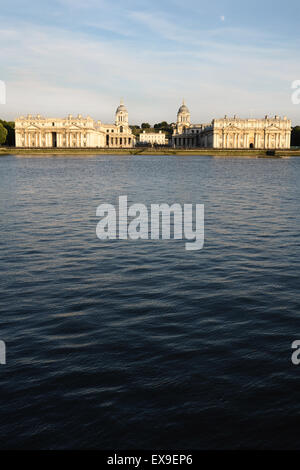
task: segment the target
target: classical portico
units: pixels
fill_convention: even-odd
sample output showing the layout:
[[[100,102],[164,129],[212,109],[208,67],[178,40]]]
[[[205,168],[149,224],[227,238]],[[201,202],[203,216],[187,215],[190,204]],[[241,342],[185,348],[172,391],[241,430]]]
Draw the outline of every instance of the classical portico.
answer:
[[[172,143],[173,147],[195,148],[237,149],[289,149],[291,141],[291,121],[287,117],[281,118],[278,115],[273,118],[267,116],[263,119],[241,119],[235,116],[232,119],[226,116],[222,119],[215,119],[209,124],[191,124],[189,111],[184,103],[179,109],[177,117],[177,123],[172,136]]]
[[[16,119],[15,124],[16,147],[41,148],[103,148],[107,147],[124,148],[130,148],[135,146],[135,138],[128,124],[128,113],[123,103],[121,103],[116,112],[115,124],[104,124],[100,121],[95,121],[89,116],[84,118],[81,114],[74,118],[71,114],[66,119],[54,118],[45,118],[40,115],[35,116],[29,115]]]
[[[265,119],[240,119],[236,117],[213,120],[211,127],[206,129],[206,133],[213,134],[213,148],[244,149],[289,149],[291,137],[291,121],[285,117],[282,119],[278,116],[271,118],[266,115]],[[203,139],[201,143],[203,144]]]

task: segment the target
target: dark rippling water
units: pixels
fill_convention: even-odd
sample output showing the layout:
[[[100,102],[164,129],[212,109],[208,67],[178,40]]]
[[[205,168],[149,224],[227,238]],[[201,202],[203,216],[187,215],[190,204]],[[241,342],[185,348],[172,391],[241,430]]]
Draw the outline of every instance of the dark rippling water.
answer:
[[[0,365],[0,448],[93,448],[106,449],[162,448],[177,449],[299,448],[300,401],[300,368],[291,364],[291,343],[300,338],[300,302],[299,285],[300,245],[299,241],[300,159],[262,159],[160,156],[33,157],[8,156],[0,158],[1,256],[0,338],[7,344],[7,366]],[[183,241],[101,241],[95,236],[97,206],[103,202],[116,203],[119,195],[128,195],[129,203],[191,203],[206,204],[205,249],[187,253]]]

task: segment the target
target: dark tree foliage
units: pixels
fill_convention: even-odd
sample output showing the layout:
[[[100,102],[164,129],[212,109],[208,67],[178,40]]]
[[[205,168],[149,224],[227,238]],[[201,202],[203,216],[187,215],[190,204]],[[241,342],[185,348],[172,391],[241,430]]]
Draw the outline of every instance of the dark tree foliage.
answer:
[[[6,140],[8,132],[6,128],[0,123],[0,145],[4,144]]]
[[[300,126],[296,126],[292,128],[291,143],[292,146],[295,147],[300,147]]]
[[[173,132],[173,128],[171,124],[169,124],[165,121],[163,121],[163,122],[155,124],[154,127],[154,129],[158,131],[160,130],[166,133],[166,134],[171,135]]]
[[[131,125],[129,126],[132,131],[132,132],[135,136],[139,135],[140,131],[140,126],[138,125]]]
[[[12,120],[8,122],[0,119],[0,124],[5,128],[7,132],[6,137],[4,142],[2,142],[4,145],[9,146],[14,146],[15,144],[15,124]]]
[[[150,129],[151,127],[152,126],[148,123],[142,123],[141,128],[144,129]]]

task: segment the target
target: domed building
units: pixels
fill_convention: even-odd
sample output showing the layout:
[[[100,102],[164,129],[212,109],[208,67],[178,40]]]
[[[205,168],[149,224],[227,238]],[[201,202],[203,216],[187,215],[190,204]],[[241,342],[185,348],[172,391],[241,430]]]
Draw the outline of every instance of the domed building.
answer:
[[[271,118],[267,116],[263,119],[241,119],[236,116],[229,118],[226,116],[222,119],[215,119],[209,124],[191,124],[189,110],[183,101],[183,105],[179,108],[177,116],[177,123],[174,129],[172,137],[172,146],[176,148],[205,148],[228,149],[289,149],[291,141],[291,130],[292,122],[285,117],[281,118],[278,116]]]
[[[183,102],[181,106],[178,111],[177,116],[177,129],[180,134],[184,128],[188,128],[191,124],[190,122],[191,116],[188,108],[185,104],[185,103],[184,99]]]
[[[89,116],[85,118],[80,114],[76,117],[70,115],[66,118],[45,118],[39,115],[35,116],[29,115],[16,119],[15,124],[16,147],[37,148],[115,148],[131,148],[135,146],[136,139],[129,126],[128,117],[128,112],[122,100],[116,111],[115,120],[115,124],[104,124],[100,121],[95,121]]]
[[[128,125],[128,112],[123,102],[123,100],[121,100],[120,104],[117,109],[116,111],[116,115],[115,124],[118,125],[124,125],[124,124]]]
[[[119,105],[116,110],[115,117],[115,125],[106,124],[102,124],[101,127],[104,128],[106,135],[106,147],[115,148],[131,148],[135,146],[136,140],[129,125],[128,114],[127,108],[125,106],[123,100],[121,100]]]
[[[183,99],[182,104],[179,109],[177,115],[177,121],[176,126],[173,132],[172,141],[172,147],[186,147],[190,148],[199,146],[199,138],[201,131],[208,125],[200,124],[191,124],[191,117],[190,112]]]

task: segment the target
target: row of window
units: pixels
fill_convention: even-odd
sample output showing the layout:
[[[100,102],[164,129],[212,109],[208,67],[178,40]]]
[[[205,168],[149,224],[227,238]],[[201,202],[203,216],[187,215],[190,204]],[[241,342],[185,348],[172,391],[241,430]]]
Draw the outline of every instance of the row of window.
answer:
[[[123,126],[120,126],[119,130],[117,132],[123,133],[124,131],[124,130]],[[107,129],[107,133],[114,133],[114,129]]]
[[[109,136],[107,136],[106,141],[106,145],[128,145],[126,144],[130,145],[131,143],[131,138],[112,138],[114,137],[109,138]]]

